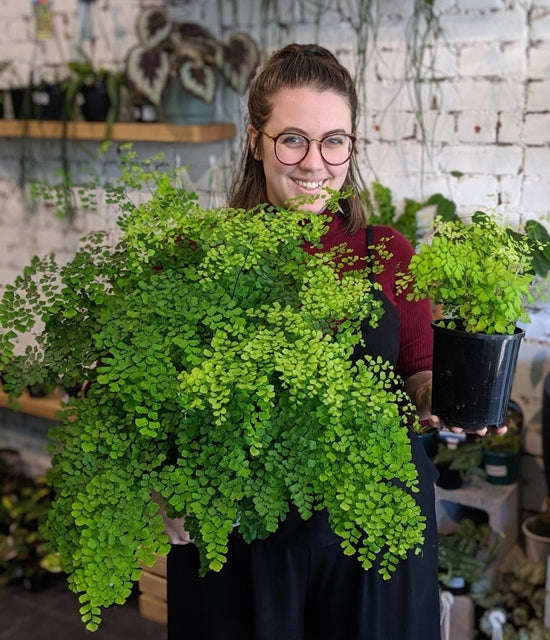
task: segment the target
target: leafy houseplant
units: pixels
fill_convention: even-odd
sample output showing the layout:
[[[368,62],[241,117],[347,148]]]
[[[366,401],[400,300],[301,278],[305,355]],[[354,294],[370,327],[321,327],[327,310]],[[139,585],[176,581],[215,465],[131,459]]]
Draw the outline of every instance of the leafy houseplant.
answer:
[[[71,75],[65,84],[67,120],[72,120],[76,119],[79,105],[78,98],[82,98],[81,110],[85,120],[90,121],[105,121],[107,125],[107,132],[105,137],[108,138],[108,132],[118,117],[120,102],[120,91],[123,80],[123,73],[95,66],[88,56],[80,52],[83,59],[69,62]]]
[[[539,222],[528,221],[522,234],[502,224],[489,214],[478,211],[473,215],[470,224],[458,218],[446,220],[436,219],[431,243],[422,244],[411,262],[410,271],[402,280],[412,287],[411,298],[430,297],[433,303],[442,305],[444,317],[434,323],[434,353],[432,410],[450,424],[461,427],[482,428],[489,424],[503,425],[506,415],[515,364],[523,332],[516,323],[529,321],[525,305],[532,299],[531,288],[537,274],[547,275],[550,262],[550,235]]]
[[[47,583],[47,577],[60,570],[59,563],[53,554],[48,553],[44,539],[38,529],[38,523],[50,506],[53,496],[51,488],[46,485],[45,478],[30,478],[20,469],[18,453],[2,450],[0,454],[0,485],[2,496],[0,503],[0,587],[15,581],[21,581],[27,589],[34,590]]]
[[[502,546],[503,540],[502,536],[492,531],[488,523],[477,523],[470,518],[463,518],[455,532],[444,534],[440,533],[438,537],[439,541],[438,557],[440,572],[440,580],[443,585],[448,586],[453,578],[461,577],[468,583],[472,583],[482,578],[483,572],[494,558]]]
[[[448,326],[453,327],[460,323],[466,332],[493,334],[514,334],[518,321],[527,322],[529,318],[525,308],[526,302],[531,300],[531,287],[537,273],[547,275],[550,262],[550,237],[542,225],[534,221],[529,221],[523,234],[504,225],[494,217],[484,212],[479,211],[473,214],[470,224],[456,217],[448,220],[436,219],[431,242],[422,244],[411,262],[411,272],[407,279],[411,280],[414,291],[410,296],[418,298],[428,295],[431,299],[442,304]]]
[[[164,6],[146,7],[138,17],[136,27],[139,43],[128,52],[126,62],[126,78],[132,89],[158,107],[162,107],[162,98],[172,77],[176,78],[186,91],[207,103],[213,103],[220,73],[231,88],[241,94],[245,92],[259,62],[259,50],[254,40],[243,32],[232,34],[227,44],[218,41],[206,28],[194,23],[172,21]]]
[[[153,491],[163,496],[169,516],[186,516],[186,524],[200,552],[203,572],[223,567],[229,535],[236,525],[247,542],[275,531],[292,503],[305,520],[317,509],[327,508],[333,530],[341,537],[344,551],[388,578],[400,560],[420,547],[425,523],[414,497],[418,485],[407,432],[412,410],[391,368],[381,360],[350,362],[362,316],[378,319],[382,311],[373,294],[368,274],[358,269],[341,274],[337,264],[350,256],[303,251],[304,241],[317,246],[326,226],[322,216],[261,206],[250,211],[200,209],[194,195],[175,186],[167,174],[135,164],[129,151],[120,183],[112,188],[108,198],[122,207],[120,240],[113,245],[104,233],[88,237],[72,261],[60,267],[53,257],[35,260],[5,293],[0,305],[0,321],[6,332],[0,338],[0,353],[6,388],[16,395],[30,376],[63,384],[86,380],[87,393],[71,400],[53,437],[57,441],[49,477],[57,496],[45,523],[44,534],[63,559],[71,589],[81,594],[81,616],[91,631],[100,623],[101,608],[127,599],[141,563],[150,564],[169,549],[162,519],[150,496]],[[152,199],[136,208],[125,197],[148,177],[154,185]],[[17,355],[16,335],[36,328],[39,321],[43,324],[35,343]]]

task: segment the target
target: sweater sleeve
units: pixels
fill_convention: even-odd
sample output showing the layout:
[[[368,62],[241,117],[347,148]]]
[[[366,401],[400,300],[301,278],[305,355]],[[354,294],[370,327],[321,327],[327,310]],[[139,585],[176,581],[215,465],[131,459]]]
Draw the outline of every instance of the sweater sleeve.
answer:
[[[432,315],[431,302],[427,299],[416,301],[407,301],[408,290],[398,292],[396,286],[396,278],[398,273],[407,272],[411,258],[414,254],[414,249],[408,240],[399,232],[391,227],[383,226],[374,226],[373,241],[375,246],[381,242],[390,255],[378,258],[383,268],[376,278],[381,285],[385,294],[396,308],[401,320],[399,332],[400,345],[396,371],[405,380],[412,375],[420,371],[431,370],[432,362],[433,336],[431,327]]]

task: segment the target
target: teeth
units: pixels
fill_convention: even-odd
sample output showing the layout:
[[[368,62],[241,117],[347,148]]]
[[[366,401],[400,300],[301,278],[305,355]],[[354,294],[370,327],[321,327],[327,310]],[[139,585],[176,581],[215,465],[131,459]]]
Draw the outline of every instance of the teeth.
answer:
[[[300,186],[304,188],[311,189],[315,189],[320,187],[324,183],[320,182],[313,182],[307,181],[295,180],[296,183]]]

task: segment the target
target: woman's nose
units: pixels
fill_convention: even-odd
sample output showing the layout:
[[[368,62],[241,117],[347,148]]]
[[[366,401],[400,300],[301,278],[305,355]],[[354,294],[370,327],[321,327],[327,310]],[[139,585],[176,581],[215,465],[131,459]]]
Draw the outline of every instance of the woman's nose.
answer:
[[[300,163],[300,167],[311,168],[315,168],[324,167],[324,161],[321,154],[321,145],[320,141],[315,140],[311,140],[309,144],[309,148],[307,154]]]

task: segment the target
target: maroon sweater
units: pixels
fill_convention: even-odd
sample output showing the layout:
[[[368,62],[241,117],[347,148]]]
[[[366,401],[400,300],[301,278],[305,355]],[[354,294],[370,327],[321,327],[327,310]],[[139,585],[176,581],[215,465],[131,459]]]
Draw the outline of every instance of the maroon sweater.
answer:
[[[391,258],[380,261],[384,268],[382,272],[376,275],[375,279],[382,286],[383,292],[397,310],[401,320],[399,333],[400,347],[396,371],[405,380],[416,372],[432,369],[432,332],[430,324],[432,318],[431,303],[428,299],[417,302],[406,301],[406,292],[397,293],[395,285],[396,273],[406,270],[414,251],[409,241],[398,231],[388,226],[373,226],[372,240],[374,247],[383,240],[386,250],[392,254]],[[354,255],[363,258],[367,258],[367,234],[364,228],[350,235],[346,230],[344,217],[327,212],[326,214],[332,217],[328,231],[321,239],[324,251],[344,244],[352,250]],[[345,270],[363,268],[364,262],[359,260],[350,265],[343,266]]]

